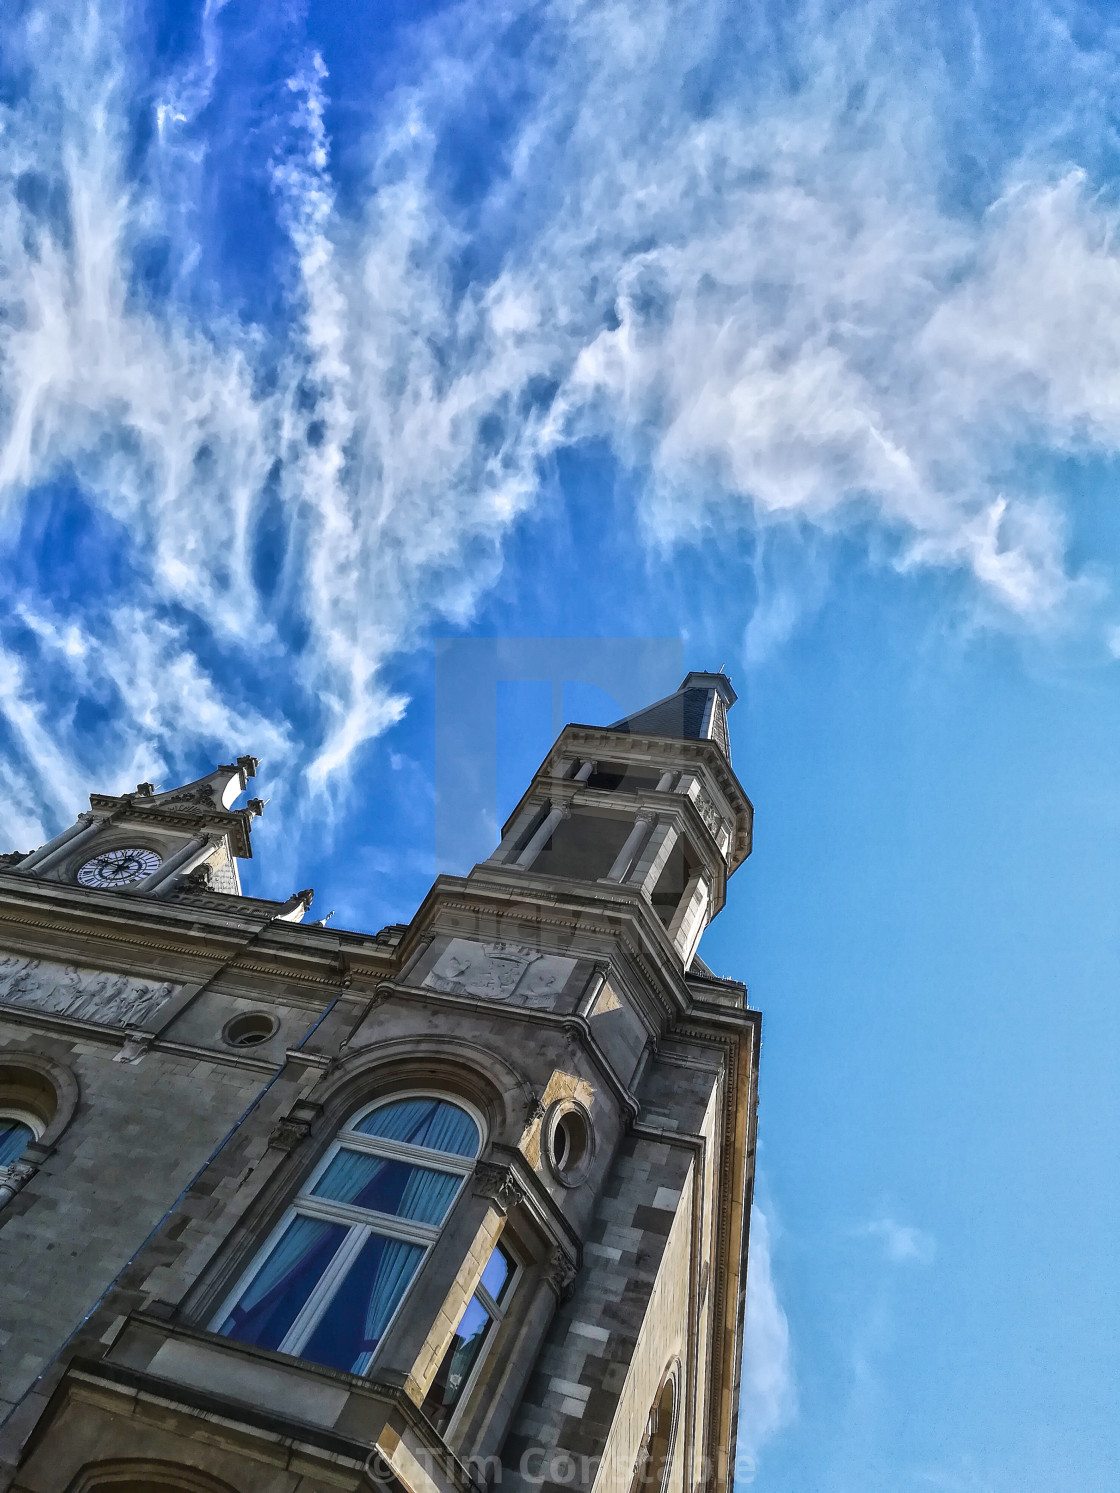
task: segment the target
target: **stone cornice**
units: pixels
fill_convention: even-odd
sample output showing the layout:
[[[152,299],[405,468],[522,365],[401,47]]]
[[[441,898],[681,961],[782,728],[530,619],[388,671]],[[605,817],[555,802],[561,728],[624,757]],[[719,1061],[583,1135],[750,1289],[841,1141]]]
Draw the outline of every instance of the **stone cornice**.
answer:
[[[130,896],[125,902],[114,892],[92,892],[68,885],[0,873],[0,938],[7,946],[40,956],[64,955],[77,963],[118,967],[126,973],[156,973],[183,983],[208,979],[226,965],[235,962],[237,975],[306,988],[308,995],[340,985],[340,959],[359,976],[372,982],[385,976],[397,963],[396,950],[376,945],[373,937],[275,922],[273,904],[254,902],[246,906],[240,898],[230,897],[228,911]],[[252,957],[237,957],[252,942]]]
[[[239,858],[251,858],[251,822],[255,814],[248,808],[226,810],[210,802],[190,801],[181,789],[181,800],[176,802],[174,793],[165,801],[154,801],[141,796],[129,795],[122,797],[92,793],[90,797],[91,809],[97,812],[113,812],[117,827],[154,825],[177,831],[206,829],[228,837],[232,853]]]

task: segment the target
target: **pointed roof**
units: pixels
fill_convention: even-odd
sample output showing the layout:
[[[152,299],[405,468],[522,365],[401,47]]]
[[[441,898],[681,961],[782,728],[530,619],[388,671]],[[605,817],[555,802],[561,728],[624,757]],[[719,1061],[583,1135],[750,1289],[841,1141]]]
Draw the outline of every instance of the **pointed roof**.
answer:
[[[252,798],[242,809],[232,807],[260,766],[256,757],[243,756],[192,782],[161,791],[149,782],[140,783],[133,792],[117,795],[90,793],[90,805],[93,810],[114,810],[132,820],[147,819],[169,825],[198,827],[207,826],[228,833],[231,853],[238,858],[251,858],[251,821],[263,812],[264,801]]]
[[[728,678],[722,673],[694,671],[687,675],[677,692],[614,723],[608,729],[625,733],[710,741],[716,742],[730,764],[731,754],[726,711],[735,703],[737,696]]]

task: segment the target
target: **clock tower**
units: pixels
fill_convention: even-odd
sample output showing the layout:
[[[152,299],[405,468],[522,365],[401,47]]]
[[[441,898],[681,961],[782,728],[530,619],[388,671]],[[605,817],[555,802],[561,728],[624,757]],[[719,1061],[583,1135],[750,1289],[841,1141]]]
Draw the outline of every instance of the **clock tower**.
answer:
[[[90,809],[65,831],[27,857],[8,857],[15,875],[149,896],[165,896],[185,877],[194,884],[237,896],[241,889],[235,860],[251,856],[250,824],[264,810],[260,799],[250,799],[242,809],[233,807],[258,769],[257,759],[246,755],[189,784],[160,792],[149,782],[138,784],[134,792],[121,795],[90,794]]]

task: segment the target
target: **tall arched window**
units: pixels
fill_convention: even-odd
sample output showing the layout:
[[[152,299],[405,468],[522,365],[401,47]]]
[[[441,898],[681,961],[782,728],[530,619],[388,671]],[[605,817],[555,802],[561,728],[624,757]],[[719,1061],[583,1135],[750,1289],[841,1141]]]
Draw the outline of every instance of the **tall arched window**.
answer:
[[[668,1484],[675,1448],[678,1414],[679,1361],[674,1361],[664,1376],[648,1418],[631,1486],[631,1493],[663,1493]]]
[[[221,1334],[354,1373],[364,1373],[428,1248],[434,1242],[482,1144],[478,1124],[462,1107],[438,1096],[409,1094],[359,1113],[341,1132],[213,1325]]]

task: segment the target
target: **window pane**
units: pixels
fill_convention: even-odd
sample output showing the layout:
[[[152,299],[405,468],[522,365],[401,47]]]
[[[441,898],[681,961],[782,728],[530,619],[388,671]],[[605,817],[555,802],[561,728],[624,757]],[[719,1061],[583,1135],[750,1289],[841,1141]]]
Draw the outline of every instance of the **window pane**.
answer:
[[[493,1320],[476,1296],[469,1303],[446,1355],[427,1394],[423,1406],[424,1412],[441,1433],[445,1430],[461,1397],[472,1369],[493,1326]]]
[[[313,1190],[315,1196],[371,1209],[428,1224],[440,1224],[461,1183],[461,1177],[411,1165],[400,1161],[374,1157],[343,1149],[333,1159]]]
[[[288,1227],[219,1330],[224,1335],[271,1349],[277,1349],[349,1230],[344,1226],[297,1216]]]
[[[360,1120],[354,1128],[364,1134],[427,1147],[466,1157],[475,1157],[479,1148],[479,1136],[477,1128],[470,1116],[453,1104],[433,1098],[418,1098],[398,1101],[382,1106]]]
[[[28,1126],[17,1120],[0,1117],[0,1166],[6,1166],[17,1160],[33,1137],[33,1132]]]
[[[402,1297],[423,1255],[420,1246],[371,1234],[336,1291],[324,1315],[301,1352],[303,1357],[328,1366],[355,1373],[364,1372],[392,1314]]]
[[[481,1277],[481,1284],[495,1301],[500,1302],[514,1270],[514,1262],[502,1246],[498,1245],[494,1249]]]

